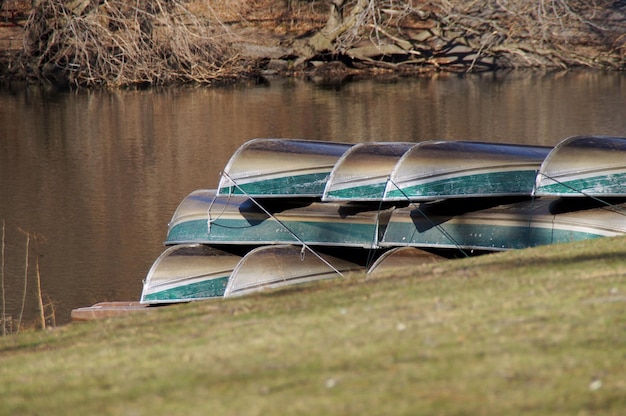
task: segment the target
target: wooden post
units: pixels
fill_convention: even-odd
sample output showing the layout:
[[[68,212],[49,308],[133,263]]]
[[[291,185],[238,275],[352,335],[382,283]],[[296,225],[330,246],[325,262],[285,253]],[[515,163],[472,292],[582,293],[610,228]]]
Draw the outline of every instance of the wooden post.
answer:
[[[6,312],[5,289],[5,227],[5,221],[3,218],[2,225],[2,231],[1,264],[1,284],[2,306],[2,317],[1,315],[2,323],[2,328],[3,336],[7,335],[6,334]]]
[[[26,237],[25,263],[24,278],[24,283],[22,303],[16,331],[19,333],[21,327],[24,309],[25,307],[26,297],[28,278],[29,259],[30,241],[30,233],[25,231]]]
[[[39,263],[39,255],[36,258],[36,276],[37,292],[38,304],[40,315],[40,321],[41,329],[45,329],[46,327],[44,308],[42,299],[41,282]]]

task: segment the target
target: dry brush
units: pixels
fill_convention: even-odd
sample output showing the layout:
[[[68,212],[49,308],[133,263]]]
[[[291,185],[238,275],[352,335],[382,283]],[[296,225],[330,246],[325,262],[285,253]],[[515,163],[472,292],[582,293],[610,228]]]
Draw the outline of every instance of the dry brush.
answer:
[[[134,0],[48,0],[39,2],[31,13],[25,29],[24,66],[37,78],[59,84],[115,87],[137,85],[158,85],[189,82],[206,84],[240,77],[264,66],[270,59],[252,55],[246,57],[247,43],[283,50],[283,57],[294,64],[285,65],[288,71],[306,69],[311,61],[324,60],[350,62],[354,68],[387,68],[392,70],[427,72],[433,69],[464,72],[515,67],[567,68],[575,66],[624,70],[626,66],[626,0],[342,0],[258,0],[251,2],[240,0]],[[283,21],[311,28],[305,34],[289,29],[280,33],[277,29]],[[271,26],[278,36],[252,39]],[[237,36],[237,28],[244,28],[245,35]]]
[[[133,2],[121,0],[92,1],[88,0],[76,0],[69,2],[61,0],[49,0],[40,3],[32,12],[26,25],[25,52],[29,66],[38,78],[80,86],[104,85],[111,87],[145,84],[156,85],[177,82],[192,82],[209,83],[238,75],[244,70],[245,66],[233,45],[231,33],[220,23],[204,19],[189,11],[183,0],[140,0]]]
[[[330,12],[327,24],[309,43],[316,52],[328,51],[346,54],[374,64],[384,61],[388,65],[396,66],[409,64],[458,67],[467,70],[479,65],[490,67],[562,67],[581,66],[620,69],[626,68],[626,2],[610,0],[538,0],[532,1],[510,0],[415,0],[409,1],[387,0],[332,0],[330,4]]]

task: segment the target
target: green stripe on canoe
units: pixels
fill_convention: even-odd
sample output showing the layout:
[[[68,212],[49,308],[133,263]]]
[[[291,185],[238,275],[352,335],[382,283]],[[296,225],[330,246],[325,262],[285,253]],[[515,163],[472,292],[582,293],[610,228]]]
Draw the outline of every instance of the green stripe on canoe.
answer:
[[[270,242],[282,242],[289,243],[298,241],[286,228],[273,220],[265,220],[251,223],[244,219],[232,220],[219,219],[212,223],[209,234],[206,220],[197,220],[185,222],[172,227],[167,236],[166,244],[187,242],[226,243],[233,242],[243,243]],[[282,220],[283,224],[303,241],[309,243],[325,243],[358,246],[368,246],[372,244],[377,231],[376,224],[358,223],[352,223],[347,221],[329,222],[318,222],[290,221]]]
[[[184,300],[204,298],[222,297],[224,293],[229,277],[225,276],[226,277],[214,278],[209,280],[188,284],[149,294],[144,297],[142,301],[165,301]]]
[[[564,243],[602,237],[604,236],[591,232],[585,232],[538,227],[518,226],[500,226],[477,224],[446,224],[439,227],[432,227],[418,232],[412,223],[402,222],[394,222],[388,226],[383,242],[387,245],[410,245],[414,246],[471,247],[502,250],[517,249],[560,243]]]
[[[243,194],[258,195],[308,195],[321,196],[324,190],[329,174],[328,172],[297,175],[264,180],[243,184],[236,186],[224,187],[219,189],[219,194],[245,195]]]
[[[548,194],[560,195],[564,194],[579,195],[583,193],[612,194],[626,194],[626,173],[615,173],[617,174],[597,176],[573,180],[541,186],[537,189],[539,193]]]
[[[401,198],[407,196],[422,196],[463,195],[498,194],[530,194],[536,179],[536,171],[532,170],[523,170],[519,171],[495,172],[463,176],[434,181],[412,186],[403,187],[402,190],[396,188],[387,193],[387,197],[392,198]]]
[[[384,195],[385,188],[386,182],[369,185],[365,185],[342,189],[335,190],[328,193],[328,197],[339,199],[381,199]]]

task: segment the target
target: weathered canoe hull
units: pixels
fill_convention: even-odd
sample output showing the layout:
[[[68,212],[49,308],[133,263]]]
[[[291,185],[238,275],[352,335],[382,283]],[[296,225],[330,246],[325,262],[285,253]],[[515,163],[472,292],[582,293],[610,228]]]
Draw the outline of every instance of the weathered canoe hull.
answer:
[[[443,203],[421,204],[419,208],[407,208],[395,210],[390,220],[380,245],[384,247],[403,246],[449,248],[495,251],[527,248],[536,246],[577,241],[594,238],[616,236],[626,233],[626,205],[621,204],[614,207],[602,206],[570,206],[557,199],[536,199],[477,209],[463,211],[450,205],[451,200]]]
[[[271,201],[263,201],[263,206],[267,213],[253,201],[245,197],[217,197],[214,190],[198,190],[193,192],[181,202],[170,223],[166,245],[187,243],[220,244],[244,244],[255,245],[299,243],[304,241],[308,244],[356,247],[374,247],[379,239],[378,224],[379,218],[390,215],[390,210],[380,210],[376,207],[345,204],[289,200]]]
[[[370,267],[367,272],[368,276],[378,276],[398,268],[407,268],[440,261],[444,260],[446,258],[414,247],[405,246],[390,249],[381,255]]]
[[[259,247],[249,252],[239,263],[233,272],[223,297],[233,297],[281,287],[340,277],[344,273],[364,271],[364,267],[349,261],[325,254],[315,255],[301,246],[287,245],[273,245]]]
[[[337,162],[331,173],[325,188],[322,200],[327,201],[361,201],[382,200],[389,177],[400,157],[415,144],[413,143],[389,142],[359,143],[349,149]]]
[[[415,145],[402,156],[392,172],[384,194],[384,200],[398,200],[425,201],[436,199],[478,197],[494,197],[528,195],[532,194],[537,171],[550,149],[546,147],[455,141],[425,141]]]
[[[585,196],[608,197],[617,197],[626,196],[626,138],[601,136],[575,136],[564,140],[557,145],[546,158],[537,175],[535,189],[535,196],[547,196],[578,197]]]
[[[335,163],[352,145],[342,143],[289,139],[253,139],[243,144],[232,156],[225,168],[219,183],[218,190],[218,195],[247,195],[255,197],[321,197],[330,173]]]
[[[419,143],[381,142],[350,144],[289,139],[253,139],[241,146],[233,155],[227,164],[218,187],[218,195],[244,195],[256,198],[307,197],[320,197],[325,201],[409,200],[422,201],[443,198],[490,196],[530,195],[533,191],[537,170],[551,149],[543,147],[456,141],[427,141]]]
[[[174,303],[211,298],[222,297],[231,273],[242,257],[212,247],[196,244],[185,244],[168,247],[153,264],[145,280],[140,300],[141,304],[153,304]]]

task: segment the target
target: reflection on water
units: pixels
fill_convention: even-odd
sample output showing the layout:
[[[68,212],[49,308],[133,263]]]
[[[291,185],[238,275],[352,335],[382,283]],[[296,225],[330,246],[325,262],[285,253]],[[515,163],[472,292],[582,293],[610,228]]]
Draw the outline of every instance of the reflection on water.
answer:
[[[30,274],[34,275],[36,253],[39,260],[43,292],[56,306],[57,323],[68,322],[70,309],[107,300],[138,300],[141,284],[153,260],[161,253],[168,220],[183,197],[194,189],[216,187],[220,170],[240,144],[253,137],[291,137],[356,143],[366,141],[418,141],[432,139],[456,139],[546,145],[553,145],[568,136],[583,134],[626,135],[626,73],[574,72],[546,74],[519,72],[461,76],[447,75],[382,82],[369,80],[329,88],[292,80],[259,85],[211,89],[204,88],[114,92],[45,93],[35,88],[0,92],[0,219],[6,222],[5,270],[7,313],[15,318],[20,314],[24,281],[26,237],[19,229],[39,234],[45,241],[31,242]],[[34,280],[28,280],[25,320],[35,319]]]

